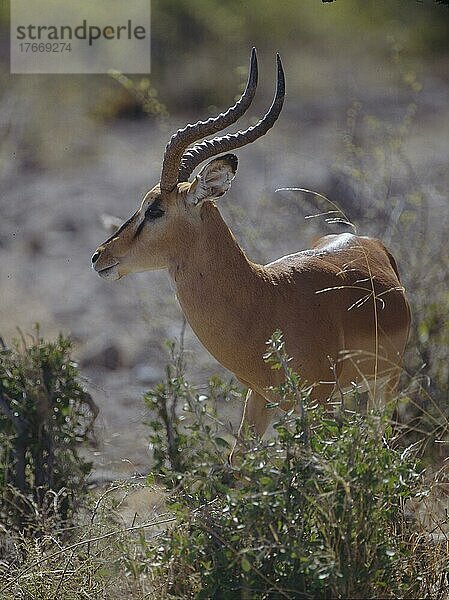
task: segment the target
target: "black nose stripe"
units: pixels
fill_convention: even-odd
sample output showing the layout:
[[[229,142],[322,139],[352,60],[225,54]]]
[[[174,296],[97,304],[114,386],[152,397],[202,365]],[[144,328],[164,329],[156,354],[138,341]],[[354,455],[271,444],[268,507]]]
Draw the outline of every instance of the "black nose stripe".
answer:
[[[100,252],[98,250],[92,255],[92,259],[91,259],[93,264],[97,261],[100,256]]]

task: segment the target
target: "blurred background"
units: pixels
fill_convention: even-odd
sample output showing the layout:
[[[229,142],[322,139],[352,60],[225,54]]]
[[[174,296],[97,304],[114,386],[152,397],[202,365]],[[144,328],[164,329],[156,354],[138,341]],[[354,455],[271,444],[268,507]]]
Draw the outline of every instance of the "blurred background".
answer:
[[[152,0],[152,72],[148,76],[66,75],[9,75],[9,7],[3,2],[0,14],[0,335],[8,344],[19,328],[26,333],[38,322],[45,338],[62,331],[71,335],[85,383],[102,411],[97,421],[99,446],[95,452],[96,477],[105,479],[149,468],[142,393],[162,377],[167,356],[164,340],[179,338],[183,319],[166,272],[137,274],[112,284],[100,279],[90,268],[90,255],[106,236],[101,217],[105,212],[124,218],[135,210],[143,194],[158,181],[165,144],[176,129],[231,106],[245,84],[251,46],[258,47],[260,68],[258,94],[249,115],[242,118],[241,129],[256,121],[270,104],[275,82],[275,53],[280,51],[286,72],[287,94],[284,110],[274,129],[258,142],[239,151],[239,171],[230,193],[219,203],[226,220],[251,258],[263,263],[308,246],[318,235],[346,230],[343,225],[327,223],[324,218],[304,218],[332,208],[314,195],[275,193],[276,188],[297,186],[317,191],[338,204],[360,233],[379,236],[393,251],[413,306],[414,320],[403,385],[413,395],[412,381],[421,380],[419,402],[427,411],[447,409],[449,382],[448,274],[449,120],[449,8],[429,0],[339,0],[333,3],[259,0]],[[188,327],[185,342],[191,379],[201,385],[214,373],[226,374],[197,341]]]

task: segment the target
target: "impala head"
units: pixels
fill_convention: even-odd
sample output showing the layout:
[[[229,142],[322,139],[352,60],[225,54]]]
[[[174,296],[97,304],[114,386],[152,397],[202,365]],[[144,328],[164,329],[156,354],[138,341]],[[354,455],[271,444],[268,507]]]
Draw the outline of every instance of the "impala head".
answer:
[[[214,118],[188,125],[174,134],[167,145],[165,151],[160,182],[146,193],[137,211],[109,238],[92,255],[92,266],[102,278],[117,279],[129,273],[164,268],[168,267],[173,254],[183,252],[182,245],[200,221],[201,206],[205,202],[215,200],[227,192],[236,173],[238,160],[230,151],[251,143],[263,135],[273,126],[281,111],[285,94],[285,85],[283,69],[279,56],[277,56],[277,85],[273,103],[263,118],[256,125],[237,133],[198,142],[206,136],[216,134],[237,121],[250,106],[256,92],[258,73],[256,52],[253,48],[247,85],[240,99],[230,109]],[[204,166],[190,183],[189,178],[196,167],[208,159],[222,153],[228,153],[212,160]]]

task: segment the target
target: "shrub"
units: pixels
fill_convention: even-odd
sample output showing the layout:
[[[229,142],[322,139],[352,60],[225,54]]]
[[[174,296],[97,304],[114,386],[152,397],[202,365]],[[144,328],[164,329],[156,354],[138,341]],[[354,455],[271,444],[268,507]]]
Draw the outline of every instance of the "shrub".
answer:
[[[147,401],[160,417],[149,424],[158,473],[169,486],[168,492],[151,488],[144,521],[121,512],[121,505],[134,483],[116,484],[97,495],[89,517],[80,527],[72,528],[64,547],[52,534],[25,542],[24,560],[12,562],[0,561],[0,597],[72,599],[81,595],[98,598],[274,598],[425,598],[444,600],[448,592],[447,519],[438,517],[427,491],[412,447],[397,449],[392,431],[383,415],[369,414],[366,419],[344,410],[337,421],[309,400],[309,390],[291,370],[280,334],[273,337],[266,358],[273,366],[285,369],[286,377],[280,393],[286,400],[296,400],[299,414],[288,412],[276,425],[277,437],[265,444],[246,435],[242,463],[230,473],[224,453],[229,428],[217,420],[213,406],[222,393],[230,400],[235,394],[233,387],[216,382],[202,393],[185,380],[183,354],[171,346],[172,358],[165,381],[147,395]],[[448,484],[443,472],[437,472],[432,490],[438,493]],[[430,528],[419,524],[420,513],[427,511]],[[404,503],[410,516],[405,518]]]
[[[172,507],[176,515],[176,525],[161,534],[156,545],[147,549],[154,570],[153,574],[168,597],[197,598],[250,598],[401,597],[411,597],[420,586],[420,572],[409,549],[409,530],[403,514],[405,500],[424,494],[421,475],[411,449],[396,450],[392,445],[392,431],[382,415],[369,414],[366,418],[346,411],[337,422],[309,400],[309,390],[289,368],[282,337],[278,334],[272,338],[266,358],[276,368],[283,367],[287,376],[279,394],[286,400],[296,399],[299,415],[291,411],[276,424],[277,438],[267,443],[248,439],[242,462],[234,471],[237,481],[236,485],[227,485],[224,479],[227,467],[217,467],[215,447],[203,446],[203,435],[190,438],[190,454],[195,446],[201,457],[200,464],[189,463],[189,472],[183,465],[183,477],[178,477],[182,490],[174,499]],[[188,388],[179,372],[176,384],[178,390]],[[176,426],[180,426],[179,415],[172,413]],[[178,447],[185,443],[183,432]],[[165,429],[161,427],[158,434],[161,438]]]
[[[217,416],[217,401],[224,402],[240,396],[233,383],[225,383],[218,377],[212,377],[204,390],[200,390],[191,385],[185,378],[185,364],[182,346],[179,350],[174,343],[169,343],[170,361],[167,365],[165,379],[145,395],[144,400],[147,406],[156,416],[148,424],[150,431],[150,444],[153,450],[153,473],[163,478],[165,484],[171,486],[179,484],[185,475],[190,476],[192,472],[206,477],[212,465],[226,465],[225,452],[230,449],[231,426],[226,426]]]
[[[28,343],[24,336],[10,348],[3,347],[0,353],[0,469],[0,517],[3,527],[28,533],[42,529],[42,520],[51,519],[60,522],[70,517],[86,491],[86,477],[91,469],[91,464],[78,455],[78,446],[87,436],[97,412],[96,407],[89,395],[81,387],[77,368],[70,358],[71,342],[61,335],[56,342],[45,342],[37,331]]]
[[[28,600],[41,600],[46,599],[71,600],[82,598],[117,600],[132,598],[141,600],[155,597],[151,592],[152,579],[144,553],[145,532],[153,532],[174,518],[158,514],[163,505],[163,495],[158,503],[156,491],[154,511],[149,510],[144,521],[137,523],[135,517],[128,521],[122,509],[129,495],[145,486],[138,480],[114,483],[106,488],[90,494],[88,500],[89,507],[84,507],[77,526],[71,526],[61,544],[61,536],[56,537],[52,531],[38,537],[21,540],[21,556],[17,560],[0,560],[0,599],[7,600],[22,598]]]

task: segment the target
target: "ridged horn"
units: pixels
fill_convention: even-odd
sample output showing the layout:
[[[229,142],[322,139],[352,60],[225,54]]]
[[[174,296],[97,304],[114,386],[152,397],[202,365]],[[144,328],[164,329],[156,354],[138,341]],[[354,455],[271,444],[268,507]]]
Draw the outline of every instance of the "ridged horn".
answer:
[[[215,117],[212,117],[205,121],[199,121],[193,125],[189,124],[185,127],[177,131],[171,138],[166,147],[165,151],[160,182],[160,186],[162,190],[171,191],[177,185],[181,159],[187,147],[198,140],[209,135],[215,134],[236,122],[247,110],[251,104],[256,91],[258,79],[258,66],[256,49],[254,47],[251,53],[249,73],[245,90],[240,98],[231,108]]]
[[[194,146],[184,153],[182,157],[178,177],[178,182],[187,181],[195,168],[201,163],[207,159],[218,154],[226,153],[253,142],[265,134],[275,123],[281,111],[285,96],[285,76],[281,60],[279,54],[277,54],[277,79],[276,92],[271,107],[262,119],[255,125],[243,131],[210,140],[206,140]]]

